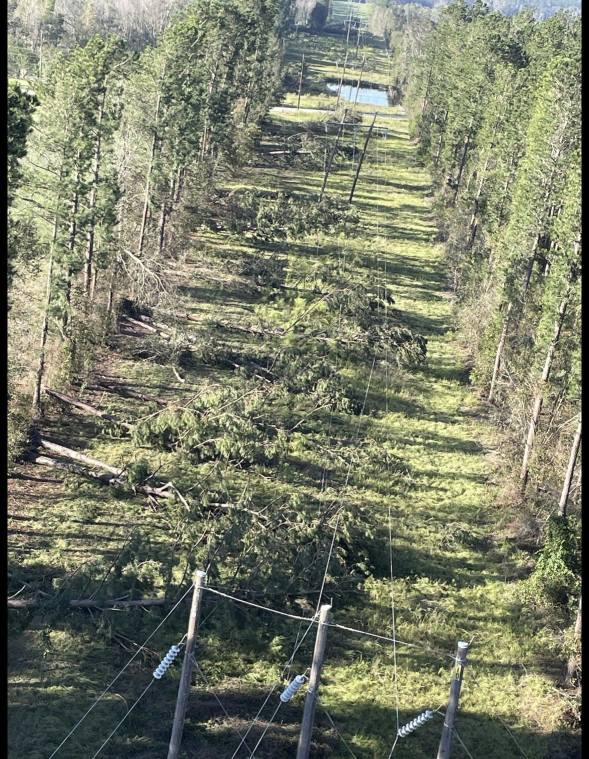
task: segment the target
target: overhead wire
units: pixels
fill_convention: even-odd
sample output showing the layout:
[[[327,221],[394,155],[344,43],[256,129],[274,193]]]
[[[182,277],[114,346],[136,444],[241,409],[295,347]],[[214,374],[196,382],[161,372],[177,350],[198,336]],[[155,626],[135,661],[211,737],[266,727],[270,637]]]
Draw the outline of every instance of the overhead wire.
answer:
[[[460,736],[455,727],[453,730],[454,734],[457,738],[466,753],[469,758],[470,759],[474,759],[473,755],[472,754],[467,747]]]
[[[250,724],[246,732],[231,757],[231,759],[235,759],[246,739],[272,695],[279,685],[279,683],[275,683],[267,695],[262,705],[253,719]]]
[[[393,684],[395,701],[396,729],[394,741],[389,753],[388,759],[392,757],[399,739],[400,720],[397,658],[396,641],[396,615],[394,585],[393,552],[392,513],[390,499],[388,505],[389,566],[390,582],[391,628],[393,640]],[[389,378],[389,348],[387,343],[385,347],[385,418],[389,416],[389,393],[390,389]],[[387,260],[383,257],[383,290],[385,321],[388,317],[388,283]],[[377,190],[379,190],[378,143],[376,144],[377,174]],[[380,214],[380,195],[377,195],[378,220]],[[387,456],[387,472],[390,472],[390,463]],[[388,130],[385,130],[385,142],[388,137]],[[385,144],[384,159],[386,165],[386,146]]]
[[[267,724],[263,732],[255,746],[253,750],[252,757],[255,756],[256,751],[262,742],[266,734],[272,725],[276,716],[282,705],[282,701],[279,702],[275,710]]]
[[[456,660],[455,655],[446,653],[417,644],[405,641],[401,639],[351,627],[337,623],[329,622],[325,622],[326,626],[388,642],[417,649],[429,655],[433,655],[444,659],[448,658],[452,661]],[[203,585],[203,590],[228,599],[232,601],[252,607],[287,618],[293,619],[297,621],[309,622],[309,626],[318,623],[318,616],[317,612],[313,617],[306,617],[293,614],[252,602],[212,588]],[[302,636],[298,644],[299,648],[305,636]]]
[[[202,677],[209,690],[227,718],[231,721],[231,718],[226,708],[219,697],[217,695],[211,688],[209,681],[193,654],[192,659],[194,665]],[[242,740],[243,737],[239,730],[235,727],[231,726],[232,731]],[[247,742],[244,742],[245,747],[252,758],[253,754]]]
[[[93,754],[92,759],[95,759],[99,755],[115,734],[119,728],[125,721],[129,715],[135,708],[155,682],[155,678],[152,678],[146,687],[116,726],[101,745],[99,749]]]
[[[349,745],[345,740],[341,732],[336,725],[331,716],[323,704],[322,704],[318,698],[318,704],[321,709],[326,716],[330,724],[345,747],[350,755],[355,759],[358,759]]]
[[[106,687],[85,713],[76,723],[48,758],[53,758],[79,727],[98,704],[114,684],[122,675],[139,654],[172,614],[184,599],[193,589],[194,582],[190,586],[168,613],[130,658],[111,682]]]

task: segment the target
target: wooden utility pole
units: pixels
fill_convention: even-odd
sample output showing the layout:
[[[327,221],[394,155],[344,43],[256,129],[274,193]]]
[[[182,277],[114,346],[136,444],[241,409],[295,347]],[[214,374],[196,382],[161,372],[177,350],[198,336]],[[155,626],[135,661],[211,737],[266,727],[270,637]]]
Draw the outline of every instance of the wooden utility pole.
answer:
[[[305,58],[304,53],[302,54],[301,67],[298,92],[297,109],[297,113],[300,109],[300,104],[302,88],[304,75],[304,60]]]
[[[573,442],[570,454],[567,470],[564,481],[559,504],[559,516],[566,517],[567,509],[567,505],[579,450],[581,442],[582,428],[582,423],[581,414],[579,414],[579,420],[577,430]]]
[[[354,102],[354,110],[356,107],[359,94],[359,88],[360,90],[363,75],[366,61],[366,56],[364,55],[363,57],[361,70],[358,81]]]
[[[458,707],[459,698],[469,644],[460,640],[457,646],[456,662],[453,679],[450,688],[449,701],[444,720],[442,735],[439,746],[437,755],[437,759],[450,759],[450,754],[452,737],[454,726],[455,717]]]
[[[326,165],[325,169],[323,182],[319,197],[319,203],[323,198],[324,193],[329,175],[331,171],[332,164],[336,153],[347,115],[348,109],[345,109],[341,122],[340,122],[334,145]]]
[[[342,71],[339,84],[336,103],[333,111],[337,111],[341,97],[341,92],[346,71],[349,51],[346,47],[346,51]]]
[[[310,755],[311,742],[315,710],[322,666],[326,647],[327,627],[330,615],[331,605],[326,604],[321,606],[309,682],[307,691],[296,759],[308,759]]]
[[[172,732],[169,745],[168,759],[178,759],[181,745],[186,711],[189,694],[193,664],[194,651],[202,603],[203,590],[206,583],[206,573],[200,570],[195,573],[193,595],[189,618],[183,665],[178,692]]]
[[[361,154],[351,190],[349,198],[350,205],[353,201],[353,198],[357,182],[360,172],[366,153],[369,141],[373,130],[377,115],[375,111],[373,118],[373,120],[367,133],[362,154]]]

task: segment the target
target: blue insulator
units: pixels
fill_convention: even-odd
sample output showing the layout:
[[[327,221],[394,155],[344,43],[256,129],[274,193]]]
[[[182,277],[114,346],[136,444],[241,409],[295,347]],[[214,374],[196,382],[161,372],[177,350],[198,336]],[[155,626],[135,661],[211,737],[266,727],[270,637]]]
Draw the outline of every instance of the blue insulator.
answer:
[[[303,675],[297,675],[292,681],[286,688],[280,696],[280,700],[284,703],[288,702],[298,691],[306,681],[307,678]]]
[[[172,645],[165,656],[160,663],[153,673],[153,677],[158,680],[162,678],[176,658],[181,649],[176,645]]]
[[[416,729],[424,724],[433,717],[433,711],[427,710],[421,714],[402,727],[398,731],[398,737],[406,737]]]

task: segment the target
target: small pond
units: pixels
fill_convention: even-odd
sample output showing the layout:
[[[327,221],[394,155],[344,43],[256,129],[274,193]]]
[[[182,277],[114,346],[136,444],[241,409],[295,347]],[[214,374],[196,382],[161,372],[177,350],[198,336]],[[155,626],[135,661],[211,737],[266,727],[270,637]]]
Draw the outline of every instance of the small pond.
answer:
[[[389,105],[388,93],[384,90],[370,87],[359,87],[357,102],[361,104],[367,104],[384,107]],[[356,96],[356,92],[358,88],[354,85],[342,85],[341,97],[346,100],[354,102]],[[339,86],[337,83],[327,83],[327,88],[332,92],[337,93]]]

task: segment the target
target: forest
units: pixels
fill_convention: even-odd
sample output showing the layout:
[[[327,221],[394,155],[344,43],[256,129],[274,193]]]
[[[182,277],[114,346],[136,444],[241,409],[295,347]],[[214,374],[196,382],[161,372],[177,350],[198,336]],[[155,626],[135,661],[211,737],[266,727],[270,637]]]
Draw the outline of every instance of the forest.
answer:
[[[9,0],[7,117],[8,459],[8,755],[10,759],[208,757],[415,759],[477,756],[567,759],[581,756],[581,18],[575,5],[333,0]],[[455,724],[448,729],[449,691],[459,669],[462,689]],[[468,660],[458,668],[457,641],[468,643]]]

